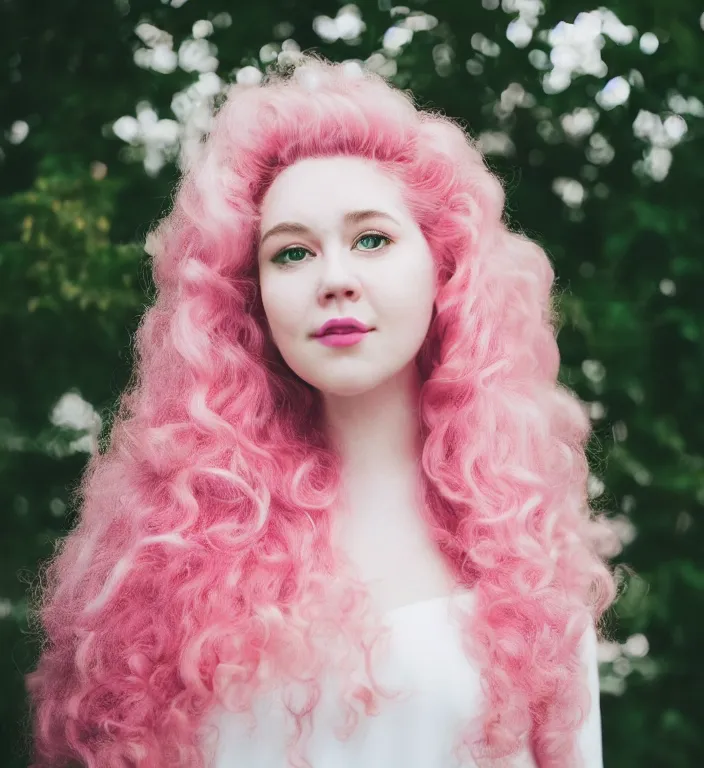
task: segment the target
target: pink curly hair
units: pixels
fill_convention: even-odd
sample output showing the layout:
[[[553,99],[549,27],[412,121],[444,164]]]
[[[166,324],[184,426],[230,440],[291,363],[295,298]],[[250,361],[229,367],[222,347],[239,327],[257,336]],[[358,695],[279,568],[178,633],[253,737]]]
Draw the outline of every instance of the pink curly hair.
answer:
[[[158,293],[137,331],[135,378],[122,398],[109,443],[91,458],[79,490],[80,518],[47,565],[34,614],[46,640],[36,670],[26,677],[33,712],[34,766],[86,765],[90,768],[204,766],[201,726],[214,705],[246,712],[263,684],[263,660],[279,680],[302,682],[309,698],[295,715],[301,733],[319,694],[319,675],[325,662],[350,672],[344,701],[353,730],[360,712],[374,712],[381,692],[370,669],[370,645],[382,635],[364,586],[331,543],[330,524],[340,489],[340,459],[326,442],[319,393],[287,368],[270,339],[258,289],[256,254],[259,203],[278,172],[302,158],[353,155],[366,158],[401,182],[407,204],[425,235],[436,263],[439,287],[430,330],[416,360],[421,374],[422,481],[433,538],[460,586],[476,591],[476,613],[462,623],[466,649],[481,668],[487,707],[461,737],[480,763],[517,754],[521,735],[528,733],[534,754],[543,768],[580,766],[575,735],[589,708],[589,693],[577,647],[585,630],[600,620],[617,595],[616,582],[596,543],[607,533],[608,521],[589,506],[587,492],[589,419],[577,398],[557,382],[559,363],[551,263],[539,246],[503,224],[504,191],[461,126],[444,116],[422,109],[379,76],[306,54],[297,67],[270,71],[260,87],[232,85],[215,118],[209,138],[186,165],[171,211],[148,238]],[[342,636],[350,641],[343,651],[325,652]]]

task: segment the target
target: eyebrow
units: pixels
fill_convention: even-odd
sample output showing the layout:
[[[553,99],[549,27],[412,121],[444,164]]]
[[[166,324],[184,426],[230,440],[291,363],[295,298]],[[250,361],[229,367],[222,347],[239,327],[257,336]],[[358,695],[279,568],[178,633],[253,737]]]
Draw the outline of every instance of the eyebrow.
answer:
[[[348,225],[358,223],[363,220],[371,218],[385,218],[389,219],[400,226],[399,222],[389,214],[381,211],[370,209],[364,209],[366,210],[350,211],[343,216],[344,223]],[[310,232],[309,228],[302,224],[294,222],[283,222],[271,228],[262,238],[260,242],[260,248],[266,240],[268,238],[278,234],[293,234],[298,235],[305,234]]]

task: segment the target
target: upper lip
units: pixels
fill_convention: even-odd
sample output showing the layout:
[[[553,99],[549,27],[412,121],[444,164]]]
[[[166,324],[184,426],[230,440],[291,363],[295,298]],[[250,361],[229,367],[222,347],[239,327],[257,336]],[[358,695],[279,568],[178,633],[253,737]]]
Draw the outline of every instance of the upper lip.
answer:
[[[347,318],[335,318],[327,321],[315,332],[314,336],[318,337],[324,335],[333,328],[345,328],[354,331],[365,332],[371,329],[360,321],[354,318],[349,317]]]

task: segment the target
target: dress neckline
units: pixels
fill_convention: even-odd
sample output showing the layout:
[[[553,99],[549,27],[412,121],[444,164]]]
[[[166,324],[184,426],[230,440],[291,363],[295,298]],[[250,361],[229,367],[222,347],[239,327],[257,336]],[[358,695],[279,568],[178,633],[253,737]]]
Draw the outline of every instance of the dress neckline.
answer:
[[[455,595],[455,593],[448,594],[409,603],[389,610],[384,613],[384,618],[387,619],[395,618],[399,615],[443,602],[449,602]],[[470,590],[465,590],[459,593],[463,598],[472,593]]]

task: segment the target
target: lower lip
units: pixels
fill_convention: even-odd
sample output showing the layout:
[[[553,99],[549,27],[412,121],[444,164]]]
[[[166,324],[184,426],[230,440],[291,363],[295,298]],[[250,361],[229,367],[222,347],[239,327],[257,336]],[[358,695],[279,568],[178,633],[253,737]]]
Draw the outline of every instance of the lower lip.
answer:
[[[327,334],[316,338],[324,345],[334,347],[344,347],[356,344],[363,339],[368,332],[353,332],[333,334]]]

